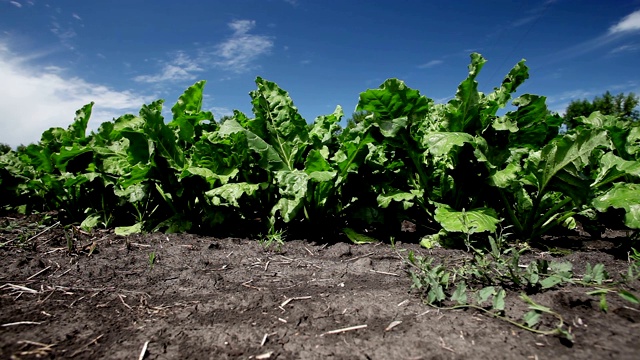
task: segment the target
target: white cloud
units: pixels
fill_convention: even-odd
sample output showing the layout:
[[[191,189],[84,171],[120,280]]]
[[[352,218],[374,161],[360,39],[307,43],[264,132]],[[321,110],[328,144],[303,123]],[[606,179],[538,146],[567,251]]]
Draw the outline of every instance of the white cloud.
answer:
[[[640,30],[640,9],[624,17],[614,25],[610,27],[608,31],[596,37],[547,56],[549,63],[557,62],[562,60],[566,60],[577,57],[614,44],[622,39],[626,38],[635,31]],[[628,47],[620,46],[608,52],[610,54],[634,50]]]
[[[227,24],[233,31],[231,37],[212,48],[202,48],[198,50],[196,55],[190,55],[184,51],[178,51],[172,54],[172,59],[161,62],[161,70],[155,74],[140,75],[133,78],[136,82],[150,83],[173,82],[189,80],[195,80],[198,73],[202,72],[214,67],[237,73],[242,73],[257,67],[254,63],[257,58],[270,52],[274,42],[268,36],[250,34],[249,32],[255,27],[255,20],[236,20]]]
[[[615,48],[610,51],[611,54],[621,53],[628,52],[632,52],[636,51],[640,49],[640,44],[625,44],[627,45],[622,45]]]
[[[609,28],[609,33],[612,34],[640,30],[640,9],[630,14],[625,17],[616,24]]]
[[[134,80],[138,82],[153,83],[163,82],[167,81],[171,82],[187,80],[193,80],[197,77],[194,73],[203,71],[202,67],[198,64],[198,60],[191,59],[188,55],[181,51],[176,53],[175,58],[163,64],[161,72],[154,75],[143,75],[135,77]]]
[[[443,61],[441,60],[432,60],[424,64],[418,66],[418,68],[424,69],[433,67],[443,63]]]
[[[11,4],[19,8],[23,7],[22,6],[22,4],[16,1],[10,1]]]
[[[82,20],[82,19],[78,14],[74,13],[73,12],[72,17],[78,20]]]
[[[274,42],[267,36],[250,34],[249,33],[255,26],[255,21],[251,20],[237,20],[228,24],[230,28],[234,30],[233,35],[227,40],[216,46],[216,50],[214,54],[221,59],[215,63],[220,68],[238,73],[246,72],[256,66],[251,64],[259,57],[270,52]]]
[[[6,46],[0,43],[0,76],[3,80],[3,85],[0,89],[0,143],[6,143],[14,147],[21,144],[27,144],[39,141],[42,132],[51,127],[69,127],[75,115],[75,111],[91,101],[95,102],[89,126],[92,129],[96,129],[102,122],[111,120],[128,112],[137,113],[141,105],[154,99],[129,91],[118,91],[102,85],[91,83],[77,77],[66,76],[60,67],[46,67],[39,69],[29,66],[22,58],[8,51]]]
[[[227,116],[233,116],[233,110],[230,109],[225,107],[212,107],[208,110],[211,111],[214,116],[215,121],[219,121],[222,117]]]
[[[297,6],[298,4],[298,0],[283,0],[293,6]]]

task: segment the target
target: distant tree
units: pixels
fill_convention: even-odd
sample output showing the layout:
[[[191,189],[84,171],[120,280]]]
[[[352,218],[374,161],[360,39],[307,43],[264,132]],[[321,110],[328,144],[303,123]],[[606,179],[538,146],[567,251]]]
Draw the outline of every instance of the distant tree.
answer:
[[[363,122],[366,116],[370,115],[371,113],[367,111],[357,111],[352,114],[351,118],[347,119],[346,129],[347,128],[351,128],[355,127],[358,123]]]
[[[8,144],[0,143],[0,154],[4,154],[10,151],[11,151],[12,148]]]
[[[596,96],[591,102],[585,99],[572,101],[567,107],[565,117],[565,122],[569,129],[574,128],[577,124],[575,118],[582,116],[589,116],[592,112],[599,111],[605,115],[615,115],[625,120],[636,121],[640,120],[640,113],[636,108],[640,103],[640,98],[633,93],[626,95],[622,93],[614,96],[608,91],[601,97]]]

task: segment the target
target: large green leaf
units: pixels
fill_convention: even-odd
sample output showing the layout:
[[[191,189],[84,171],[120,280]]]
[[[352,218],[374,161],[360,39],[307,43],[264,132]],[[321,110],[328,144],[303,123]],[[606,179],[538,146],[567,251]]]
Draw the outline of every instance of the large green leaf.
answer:
[[[93,102],[91,102],[80,109],[76,111],[76,115],[73,123],[69,126],[68,131],[71,136],[72,136],[73,140],[69,140],[74,141],[80,140],[85,138],[87,126],[92,112]],[[71,145],[70,143],[66,145]]]
[[[69,169],[72,171],[76,170],[80,171],[84,171],[91,162],[93,157],[91,155],[92,149],[86,146],[82,146],[77,144],[72,145],[74,146],[62,147],[60,152],[51,156],[52,159],[55,163],[57,168],[62,172],[67,171],[67,166],[76,159],[80,161],[73,167],[76,169]],[[87,156],[83,156],[81,155],[87,154]],[[80,159],[81,156],[83,159]]]
[[[248,122],[248,130],[271,146],[272,150],[278,154],[282,162],[281,169],[290,171],[303,161],[304,151],[308,144],[308,126],[306,122],[299,114],[287,92],[283,90],[274,83],[258,77],[256,81],[258,89],[250,93],[252,101],[255,118]],[[248,140],[253,141],[248,134]],[[271,170],[279,170],[277,167]]]
[[[234,119],[229,119],[222,124],[218,132],[219,136],[226,136],[237,133],[242,133],[246,136],[246,140],[249,148],[260,155],[260,166],[266,170],[275,171],[286,169],[287,166],[280,153],[273,146],[253,132],[243,127],[239,122]]]
[[[509,112],[504,116],[516,124],[518,130],[509,135],[509,147],[525,147],[533,149],[538,149],[543,146],[556,136],[559,128],[563,121],[561,117],[551,114],[547,107],[545,97],[527,94],[517,97],[513,102],[513,105],[518,106],[517,110]]]
[[[430,132],[425,134],[424,138],[422,140],[422,145],[434,156],[443,156],[448,155],[454,146],[462,146],[466,143],[474,143],[474,137],[469,134],[461,132]]]
[[[618,209],[624,209],[626,213],[625,218],[625,225],[634,229],[640,229],[640,184],[626,183],[616,183],[609,191],[593,200],[593,205],[599,212],[604,212],[610,207]]]
[[[597,176],[593,181],[591,186],[596,188],[615,180],[625,175],[630,175],[637,178],[640,177],[640,161],[631,161],[625,160],[611,152],[606,152],[601,158]]]
[[[208,191],[204,194],[210,198],[213,205],[218,206],[232,206],[237,208],[241,207],[238,201],[242,196],[253,196],[260,186],[259,184],[244,183],[231,183],[223,185]]]
[[[164,123],[164,119],[162,115],[162,99],[148,105],[144,105],[140,111],[140,117],[145,120],[144,129],[145,134],[154,142],[155,148],[167,161],[171,167],[178,170],[182,170],[184,166],[185,162],[183,151],[179,145],[176,137],[173,131]]]
[[[393,202],[397,202],[401,203],[404,210],[406,210],[413,206],[413,202],[417,195],[419,195],[414,192],[405,192],[397,190],[383,194],[379,194],[377,198],[378,205],[382,208],[386,208]]]
[[[396,133],[414,119],[424,117],[432,104],[432,100],[420,95],[419,91],[410,88],[402,81],[395,79],[388,79],[381,85],[379,89],[370,89],[360,94],[360,99],[356,109],[359,111],[366,111],[376,114],[372,117],[368,117],[366,121],[371,121],[380,128],[383,135],[389,137],[395,136]]]
[[[471,62],[468,67],[469,71],[467,79],[460,83],[454,98],[448,102],[446,115],[447,123],[446,127],[449,131],[456,132],[470,132],[477,128],[481,127],[479,115],[482,94],[478,90],[478,85],[476,78],[486,61],[480,54],[471,53]]]
[[[284,222],[287,223],[294,219],[300,209],[304,204],[304,200],[307,194],[308,188],[309,175],[303,171],[295,170],[293,171],[280,171],[275,173],[275,178],[277,185],[278,183],[281,197],[271,211],[272,220],[271,221],[273,225],[277,212],[279,212]]]
[[[606,132],[601,130],[593,130],[589,131],[584,131],[576,135],[567,135],[550,143],[543,148],[541,154],[541,160],[539,164],[539,169],[536,175],[538,182],[538,189],[539,193],[544,193],[551,180],[562,170],[572,165],[576,168],[580,168],[589,162],[588,158],[595,148],[602,146],[608,146],[609,143]]]
[[[497,217],[495,210],[488,208],[480,208],[467,211],[456,211],[447,205],[436,203],[435,219],[447,232],[461,232],[469,234],[483,232],[489,232],[494,233],[497,229],[497,224],[501,222]]]
[[[309,138],[316,149],[331,145],[336,141],[336,133],[340,128],[339,122],[344,114],[341,106],[337,106],[335,110],[332,114],[317,117],[314,122],[312,127],[309,131]]]
[[[213,114],[208,111],[202,111],[202,107],[203,91],[206,81],[202,80],[197,82],[185,90],[171,110],[173,115],[173,120],[167,126],[176,128],[179,139],[192,144],[196,141],[196,127],[203,121],[214,122]]]

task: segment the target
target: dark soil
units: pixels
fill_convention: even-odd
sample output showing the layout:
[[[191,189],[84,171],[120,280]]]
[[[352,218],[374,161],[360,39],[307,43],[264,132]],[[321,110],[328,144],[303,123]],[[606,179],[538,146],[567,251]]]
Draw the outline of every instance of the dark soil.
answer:
[[[388,244],[355,245],[347,243],[323,244],[300,240],[287,241],[279,251],[274,247],[265,250],[256,240],[182,235],[149,234],[123,238],[106,231],[87,234],[76,231],[72,239],[74,251],[70,255],[62,226],[56,226],[35,237],[18,238],[28,229],[36,234],[40,229],[26,223],[29,219],[0,218],[3,227],[0,243],[15,240],[0,249],[0,358],[138,359],[144,351],[144,359],[540,359],[637,359],[640,355],[640,308],[611,293],[608,297],[609,312],[599,311],[599,298],[585,294],[594,288],[568,286],[532,295],[533,299],[561,314],[575,338],[573,343],[554,336],[540,336],[475,310],[438,310],[425,305],[416,291],[410,292],[411,280],[407,274],[408,266]],[[610,252],[615,242],[573,240],[582,247],[563,258],[573,263],[575,274],[582,274],[586,263],[603,263],[611,276],[627,270],[627,258]],[[469,255],[457,250],[425,250],[414,244],[400,243],[397,248],[449,262]],[[517,320],[528,310],[516,291],[507,295],[506,315]],[[634,281],[628,289],[637,294],[638,283]],[[528,257],[551,255],[533,251]],[[331,331],[352,327],[358,328],[335,333]],[[149,254],[156,254],[152,267]]]

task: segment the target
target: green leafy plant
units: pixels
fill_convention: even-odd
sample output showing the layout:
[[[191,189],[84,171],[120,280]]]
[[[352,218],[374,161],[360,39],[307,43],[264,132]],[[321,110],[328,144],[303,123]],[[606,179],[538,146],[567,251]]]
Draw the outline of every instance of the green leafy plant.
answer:
[[[285,232],[282,230],[270,230],[269,234],[262,236],[261,234],[258,238],[259,243],[264,247],[262,248],[268,249],[274,244],[276,244],[276,250],[279,252],[284,244]]]
[[[187,88],[171,109],[170,119],[164,119],[163,99],[143,105],[137,114],[128,114],[101,124],[96,131],[87,130],[94,103],[83,106],[66,129],[58,127],[46,130],[37,144],[0,153],[0,210],[27,213],[58,210],[68,223],[79,223],[85,231],[97,226],[114,227],[119,235],[148,231],[181,232],[205,232],[221,228],[232,231],[260,223],[261,231],[309,232],[320,237],[365,234],[371,238],[396,237],[404,219],[417,224],[425,245],[486,246],[486,235],[494,233],[498,226],[508,227],[519,241],[532,242],[560,227],[575,228],[578,222],[592,226],[609,218],[616,226],[639,229],[640,126],[628,120],[597,113],[575,119],[577,125],[564,135],[557,132],[564,119],[548,110],[544,96],[526,94],[513,96],[530,74],[524,60],[517,63],[493,91],[481,93],[477,79],[487,60],[473,52],[466,78],[460,83],[453,99],[441,105],[397,79],[388,79],[377,88],[361,92],[356,111],[357,119],[342,129],[343,108],[309,121],[303,119],[289,94],[275,83],[259,77],[251,94],[252,115],[237,111],[219,123],[203,106],[204,80]]]
[[[561,315],[549,308],[534,302],[526,293],[536,293],[569,284],[579,285],[595,289],[585,294],[599,297],[602,311],[608,311],[607,295],[613,293],[634,304],[640,303],[636,296],[624,288],[624,282],[612,283],[602,264],[586,265],[585,272],[581,279],[574,277],[572,264],[568,262],[550,262],[540,259],[533,261],[526,266],[520,266],[520,255],[529,249],[525,247],[518,249],[507,245],[506,239],[509,234],[502,229],[496,236],[489,237],[489,248],[477,248],[470,246],[474,256],[451,266],[444,263],[436,264],[433,257],[416,257],[411,251],[405,259],[411,267],[412,288],[420,292],[428,305],[444,309],[473,308],[501,319],[526,330],[547,335],[559,335],[569,340],[573,338]],[[528,304],[530,311],[525,314],[521,323],[504,314],[506,293],[507,289],[521,292],[520,298]],[[558,321],[552,329],[540,330],[539,325],[543,315],[550,315]]]

